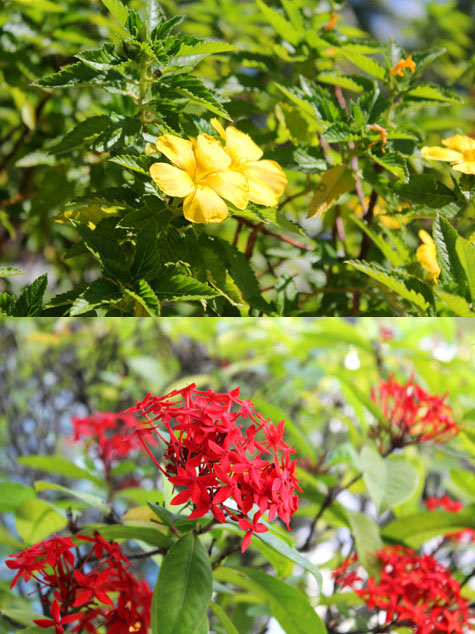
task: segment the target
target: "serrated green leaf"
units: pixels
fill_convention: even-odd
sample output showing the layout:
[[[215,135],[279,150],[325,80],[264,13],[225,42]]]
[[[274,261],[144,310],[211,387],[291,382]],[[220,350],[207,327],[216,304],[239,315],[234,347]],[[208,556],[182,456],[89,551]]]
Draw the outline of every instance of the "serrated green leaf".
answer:
[[[215,250],[210,249],[203,246],[201,254],[207,270],[209,283],[215,288],[232,304],[236,306],[243,305],[243,299],[239,290],[229,273],[227,269],[226,263]]]
[[[475,301],[475,247],[467,240],[459,236],[456,240],[456,252],[463,268],[465,272],[472,301]]]
[[[176,55],[177,57],[202,56],[206,56],[212,54],[223,53],[238,50],[237,46],[225,42],[215,41],[200,41],[194,44],[187,44],[186,42],[181,45]]]
[[[16,300],[11,294],[5,292],[0,294],[0,314],[8,315],[9,316],[13,316]]]
[[[47,88],[58,88],[74,86],[104,85],[107,81],[105,79],[106,75],[100,71],[95,70],[88,66],[83,62],[79,62],[66,66],[56,73],[44,77],[36,81],[34,85]],[[116,79],[121,79],[120,74]]]
[[[231,118],[223,106],[218,100],[216,94],[210,89],[197,77],[191,75],[177,74],[163,80],[163,84],[168,86],[173,90],[189,99],[191,103],[199,105],[212,112],[230,121]]]
[[[31,317],[38,316],[42,310],[44,293],[45,293],[47,287],[48,277],[46,273],[38,278],[31,284],[24,289],[16,301],[14,309],[14,316],[21,317]]]
[[[352,130],[352,129],[347,123],[341,122],[336,122],[327,128],[321,136],[330,143],[345,141],[353,141],[358,139],[360,135]]]
[[[110,126],[110,117],[101,115],[89,118],[79,123],[54,146],[49,151],[54,154],[60,154],[69,152],[84,147],[90,147],[97,138]]]
[[[340,49],[341,53],[353,64],[357,66],[362,70],[372,76],[382,81],[384,81],[386,77],[386,69],[373,59],[366,56],[357,51],[355,46],[345,46]]]
[[[102,0],[103,3],[120,25],[120,26],[124,27],[128,16],[128,11],[127,7],[118,0]]]
[[[149,169],[152,164],[157,160],[143,155],[117,155],[109,158],[110,163],[111,162],[140,173],[149,176]]]
[[[417,307],[421,312],[425,314],[429,307],[429,303],[421,293],[411,290],[400,280],[395,277],[388,271],[379,265],[375,264],[370,264],[364,261],[359,261],[351,260],[346,262],[351,266],[362,272],[395,292],[401,297]]]
[[[299,44],[301,38],[298,31],[295,28],[292,23],[287,20],[282,14],[268,6],[263,0],[256,0],[256,3],[263,15],[276,32],[283,40],[287,41],[295,46]]]
[[[433,236],[437,251],[437,260],[441,269],[441,275],[442,281],[451,282],[456,284],[461,289],[465,288],[467,280],[465,273],[456,250],[456,243],[458,236],[457,232],[449,223],[449,222],[439,214],[433,224]]]
[[[440,208],[452,202],[456,199],[454,192],[442,183],[427,174],[412,174],[407,183],[398,185],[396,190],[399,196],[412,202],[424,205],[433,208]]]
[[[409,173],[406,161],[402,155],[396,152],[379,155],[371,154],[371,159],[393,174],[399,179],[407,181],[409,177]]]
[[[137,236],[134,257],[131,268],[131,274],[134,279],[150,279],[157,276],[160,264],[160,257],[157,246],[157,239],[158,227],[156,223],[151,222],[141,229]]]
[[[457,316],[462,317],[475,317],[475,313],[465,298],[449,293],[436,286],[433,291],[438,298]]]
[[[70,316],[76,316],[92,310],[97,306],[111,301],[120,299],[120,289],[115,283],[110,280],[104,278],[100,278],[96,280],[74,300],[71,308],[69,312]]]
[[[19,275],[24,274],[24,271],[12,266],[10,266],[0,265],[0,277],[6,277]]]
[[[438,85],[429,83],[421,84],[409,90],[404,96],[404,100],[415,100],[430,101],[452,103],[459,103],[463,101],[456,93]]]
[[[407,263],[405,259],[401,255],[393,246],[390,242],[386,241],[383,236],[377,233],[364,222],[356,216],[350,216],[351,221],[355,223],[360,229],[370,237],[372,241],[381,251],[389,262],[396,267],[401,266]]]
[[[152,285],[154,292],[161,301],[188,301],[204,299],[210,299],[217,296],[218,292],[213,289],[209,286],[200,282],[193,278],[184,274],[172,272],[160,276]]]
[[[114,44],[107,42],[101,48],[95,49],[88,49],[76,54],[75,57],[86,64],[88,66],[96,70],[103,71],[108,70],[125,62],[121,60],[115,52]]]

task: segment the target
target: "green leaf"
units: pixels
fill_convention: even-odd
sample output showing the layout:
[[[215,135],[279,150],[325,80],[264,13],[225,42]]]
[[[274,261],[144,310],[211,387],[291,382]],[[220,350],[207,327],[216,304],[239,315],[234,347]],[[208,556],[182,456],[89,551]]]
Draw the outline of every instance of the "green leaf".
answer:
[[[269,606],[273,615],[277,620],[284,631],[294,634],[326,634],[327,631],[324,624],[305,595],[296,588],[289,584],[258,569],[247,567],[221,567],[213,573],[218,580],[224,580],[249,590],[261,597]]]
[[[108,70],[120,64],[124,63],[115,52],[114,44],[110,42],[106,42],[101,48],[84,50],[74,56],[88,66],[98,71]]]
[[[384,237],[371,228],[366,223],[356,216],[352,215],[348,217],[365,233],[370,237],[372,241],[381,251],[391,265],[397,267],[407,263],[405,258],[403,258],[399,252],[395,249],[393,244],[384,239]]]
[[[284,40],[295,46],[299,44],[301,38],[298,31],[295,28],[292,23],[285,19],[283,15],[276,10],[271,8],[262,0],[256,0],[257,5],[268,22],[274,29],[279,36]]]
[[[145,156],[137,155],[117,155],[110,158],[109,157],[109,161],[116,164],[147,176],[150,176],[149,167],[157,160],[153,158]]]
[[[152,285],[154,291],[159,300],[164,301],[188,301],[204,299],[209,299],[217,296],[219,294],[209,286],[200,282],[195,279],[184,274],[170,272],[160,276]]]
[[[80,534],[87,535],[93,535],[95,531],[99,531],[101,536],[108,540],[132,540],[145,542],[152,546],[159,548],[168,548],[172,543],[171,537],[155,528],[151,528],[147,527],[130,525],[106,525],[99,524],[89,526],[80,532]]]
[[[466,287],[467,279],[462,265],[456,250],[456,245],[458,237],[458,233],[449,223],[449,222],[439,214],[433,224],[433,236],[437,251],[437,260],[441,269],[441,277],[443,281],[455,283],[458,288],[462,289]]]
[[[429,307],[429,303],[424,296],[420,293],[407,287],[406,284],[381,266],[376,264],[370,264],[364,261],[349,260],[347,264],[366,274],[373,279],[394,291],[401,297],[419,309],[420,312],[425,313]]]
[[[175,543],[165,557],[161,565],[155,590],[153,597],[151,619],[153,634],[191,634],[200,632],[201,622],[206,615],[208,604],[211,598],[212,590],[212,572],[209,557],[205,549],[196,535],[190,532]]]
[[[356,50],[354,46],[348,45],[340,49],[341,53],[353,64],[357,66],[363,71],[376,78],[383,81],[386,79],[386,69],[373,59],[365,56]]]
[[[203,107],[208,110],[230,121],[232,120],[226,110],[218,100],[215,92],[210,89],[196,76],[180,74],[167,76],[162,80],[162,84],[167,86],[181,95],[189,99],[190,102]]]
[[[16,299],[10,294],[8,293],[0,293],[0,313],[10,316],[14,315]]]
[[[87,479],[101,486],[103,485],[103,481],[99,478],[88,471],[79,467],[72,462],[58,455],[31,455],[19,457],[17,460],[19,463],[36,470],[44,471],[68,477],[74,479]]]
[[[409,177],[409,173],[406,160],[404,158],[400,153],[396,152],[388,153],[379,156],[374,154],[370,154],[370,158],[377,163],[396,176],[401,180],[407,181]]]
[[[236,628],[231,620],[227,615],[223,608],[218,604],[210,601],[209,607],[218,619],[224,629],[225,634],[240,634]]]
[[[220,253],[203,245],[201,252],[207,272],[208,282],[215,288],[232,304],[235,306],[243,305],[244,301],[238,287],[237,286],[227,270],[227,264]]]
[[[76,316],[89,311],[102,304],[107,303],[113,300],[119,300],[121,296],[119,287],[112,281],[104,278],[100,278],[94,281],[91,285],[76,298],[74,300],[69,313],[70,316]]]
[[[443,290],[436,286],[434,290],[435,295],[457,316],[464,317],[475,317],[475,312],[472,311],[471,307],[465,298],[449,293]]]
[[[371,445],[365,445],[360,454],[360,458],[364,481],[378,512],[392,507],[402,503],[409,499],[418,487],[419,475],[416,468],[410,463],[404,460],[385,459]]]
[[[0,511],[5,512],[14,512],[21,502],[25,499],[34,498],[35,494],[33,488],[16,482],[4,481],[0,481]]]
[[[412,174],[407,183],[401,184],[397,186],[396,190],[399,196],[407,200],[433,208],[440,208],[456,200],[454,192],[442,183],[427,174]]]
[[[373,554],[383,547],[378,525],[366,515],[362,513],[346,510],[349,519],[358,556],[360,562],[370,575],[377,576],[379,572],[378,560]]]
[[[44,539],[53,533],[62,530],[67,524],[66,519],[61,515],[49,504],[43,501],[36,499],[24,499],[16,510],[15,524],[18,533],[23,540],[28,544],[36,543]]]
[[[424,84],[420,84],[408,91],[404,96],[404,100],[423,101],[430,101],[452,103],[460,103],[463,101],[456,93],[436,84],[428,83]]]
[[[137,236],[134,257],[131,268],[131,272],[133,279],[148,279],[156,277],[158,273],[160,264],[160,257],[157,246],[157,237],[158,227],[156,223],[152,222],[141,229]]]
[[[349,124],[342,122],[337,122],[329,126],[321,136],[330,143],[340,142],[345,141],[353,141],[358,139],[360,135],[354,132],[353,131]]]
[[[194,44],[182,43],[176,57],[191,56],[202,56],[239,50],[237,46],[225,42],[215,41],[200,41]]]
[[[126,277],[125,272],[125,259],[121,248],[117,242],[103,234],[97,226],[93,232],[89,227],[75,222],[76,228],[83,240],[87,248],[101,263],[103,272],[113,278],[119,277],[120,278]]]
[[[393,542],[406,544],[414,548],[418,548],[423,545],[426,541],[438,536],[442,536],[468,528],[475,529],[475,503],[456,513],[441,511],[437,511],[424,512],[403,516],[391,522],[383,529],[382,534],[385,539]]]
[[[243,253],[233,246],[225,241],[212,237],[218,247],[223,250],[229,267],[230,274],[239,288],[246,302],[253,308],[263,312],[269,312],[270,308],[262,296],[258,282],[254,272],[248,260]]]
[[[83,62],[79,62],[65,66],[56,73],[44,77],[36,81],[33,85],[48,88],[58,88],[76,86],[103,85],[107,83],[105,79],[106,75],[90,67]]]
[[[61,485],[39,480],[41,481],[35,481],[34,486],[36,491],[54,490],[62,492],[66,494],[70,497],[76,498],[84,502],[89,506],[98,510],[105,514],[109,514],[111,509],[106,503],[98,497],[90,494],[70,489]]]
[[[127,7],[118,0],[102,0],[103,3],[120,25],[120,26],[124,27],[128,16],[128,11]]]
[[[31,317],[38,316],[41,312],[43,304],[43,299],[47,286],[48,279],[47,274],[43,274],[33,282],[33,283],[26,287],[16,301],[14,309],[14,316],[19,317]]]
[[[343,194],[353,189],[355,184],[354,173],[343,165],[339,165],[331,168],[324,173],[315,191],[309,210],[307,217],[310,218],[324,213],[334,205]]]
[[[0,265],[0,277],[4,277],[13,276],[24,274],[24,271],[12,266],[2,265]]]
[[[135,299],[143,309],[145,315],[152,315],[159,316],[161,311],[160,303],[156,295],[151,287],[145,279],[141,279],[136,282],[136,290],[135,292],[130,289],[126,288],[125,291],[128,295]]]
[[[459,236],[456,241],[456,251],[467,278],[470,294],[472,301],[475,301],[475,247],[467,240]]]

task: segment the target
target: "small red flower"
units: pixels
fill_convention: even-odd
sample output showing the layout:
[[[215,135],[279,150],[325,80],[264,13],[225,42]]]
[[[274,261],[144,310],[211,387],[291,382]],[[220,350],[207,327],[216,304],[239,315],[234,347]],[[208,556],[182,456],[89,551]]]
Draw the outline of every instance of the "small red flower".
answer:
[[[429,511],[433,511],[439,508],[455,513],[459,512],[464,506],[462,502],[451,499],[448,495],[445,495],[441,498],[431,497],[426,500],[426,505]],[[475,541],[475,530],[468,528],[463,530],[448,534],[446,537],[450,539],[454,539],[460,542],[467,544]]]
[[[197,391],[193,384],[181,390],[176,390],[162,397],[147,396],[144,400],[128,410],[128,414],[140,414],[145,420],[143,427],[136,432],[145,449],[155,464],[175,486],[184,487],[172,500],[172,504],[184,504],[191,501],[195,507],[188,519],[197,519],[211,512],[218,522],[225,522],[227,517],[234,519],[246,532],[242,547],[243,552],[248,546],[253,533],[267,531],[266,526],[258,520],[267,512],[270,521],[277,515],[289,528],[290,518],[299,505],[296,490],[300,490],[295,473],[296,461],[289,458],[295,451],[284,442],[284,420],[276,426],[256,411],[251,401],[239,399],[239,388],[223,393]],[[154,456],[145,438],[154,432],[165,445],[164,467]],[[227,501],[232,498],[237,508],[231,507]]]
[[[445,400],[447,396],[430,395],[411,379],[407,384],[400,384],[391,376],[388,381],[381,381],[377,389],[372,390],[372,399],[380,408],[389,424],[389,429],[379,423],[375,433],[380,437],[386,433],[390,435],[394,446],[401,447],[408,444],[432,441],[438,443],[446,442],[459,433],[460,429],[452,418],[452,410]]]
[[[9,568],[17,571],[11,587],[22,577],[27,582],[31,577],[36,581],[41,603],[48,608],[51,618],[38,619],[34,622],[42,628],[55,627],[55,634],[63,634],[66,625],[75,621],[79,622],[71,631],[77,633],[84,631],[93,634],[99,630],[121,634],[137,633],[147,634],[150,623],[150,614],[152,593],[145,581],[138,581],[132,574],[129,560],[121,551],[119,544],[107,542],[98,532],[92,537],[78,535],[77,539],[90,544],[89,554],[80,556],[77,544],[70,538],[53,537],[29,548],[22,553],[10,557],[5,563]],[[53,590],[52,603],[49,597]]]
[[[430,555],[419,555],[410,549],[399,546],[388,546],[374,554],[381,564],[381,572],[379,580],[369,577],[365,585],[361,587],[363,580],[351,568],[356,562],[356,556],[346,560],[342,566],[334,572],[335,583],[349,587],[364,600],[369,609],[378,611],[384,616],[386,624],[404,623],[416,634],[462,634],[470,628],[468,600],[461,596],[460,585],[443,565]]]

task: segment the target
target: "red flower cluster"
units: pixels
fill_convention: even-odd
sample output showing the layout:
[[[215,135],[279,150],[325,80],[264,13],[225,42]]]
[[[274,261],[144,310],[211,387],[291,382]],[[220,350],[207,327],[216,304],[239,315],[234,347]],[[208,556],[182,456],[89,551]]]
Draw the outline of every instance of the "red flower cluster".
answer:
[[[460,585],[436,559],[429,555],[420,556],[410,549],[399,546],[387,546],[375,554],[382,567],[380,578],[378,582],[370,576],[364,588],[360,587],[362,580],[356,573],[348,570],[356,560],[347,561],[338,570],[334,571],[335,582],[349,587],[364,600],[370,610],[378,609],[385,612],[385,623],[397,624],[402,623],[413,629],[414,634],[463,634],[469,626],[469,609],[467,600],[460,594]]]
[[[388,381],[381,381],[377,389],[372,389],[372,399],[380,408],[390,425],[389,432],[395,446],[401,446],[411,443],[433,441],[439,443],[446,442],[459,433],[459,428],[452,418],[450,406],[444,402],[447,396],[431,395],[426,392],[411,379],[404,385],[399,383],[391,376]],[[377,431],[383,431],[380,426]]]
[[[134,416],[126,413],[102,413],[98,412],[83,418],[73,418],[72,423],[74,431],[73,441],[78,441],[86,438],[87,442],[91,445],[96,458],[100,459],[104,465],[104,472],[108,474],[114,462],[128,456],[130,452],[141,447],[140,442],[136,435],[130,432],[136,429],[137,422]]]
[[[300,491],[295,474],[296,460],[290,461],[290,454],[296,452],[283,442],[284,420],[276,426],[256,411],[250,400],[239,400],[239,388],[222,394],[211,391],[198,391],[193,384],[181,390],[176,390],[163,397],[148,396],[127,412],[141,414],[147,421],[138,434],[151,458],[172,483],[184,489],[172,499],[172,504],[183,504],[191,500],[195,507],[188,519],[200,518],[210,511],[218,522],[225,523],[226,516],[233,517],[246,532],[242,546],[243,553],[249,545],[253,532],[267,532],[266,526],[259,520],[267,510],[269,522],[277,515],[289,527],[290,518],[299,505],[295,489]],[[164,468],[162,468],[145,441],[145,437],[153,431],[166,446]],[[255,505],[257,509],[252,517],[248,516]],[[158,423],[165,429],[160,431]]]
[[[462,502],[450,499],[448,495],[444,495],[442,498],[430,497],[425,502],[429,511],[440,509],[446,510],[453,513],[459,512],[464,506]],[[468,528],[463,530],[448,534],[447,533],[447,538],[455,539],[459,541],[467,544],[475,541],[475,530]]]
[[[42,628],[55,627],[55,634],[64,634],[64,625],[78,621],[72,632],[86,632],[93,634],[103,627],[110,634],[146,634],[149,630],[152,593],[146,582],[135,579],[130,569],[130,562],[121,551],[119,544],[106,542],[97,531],[93,537],[77,535],[75,539],[82,540],[78,545],[69,537],[54,537],[34,545],[21,553],[11,556],[6,562],[7,567],[17,571],[11,585],[12,589],[21,577],[27,582],[33,578],[37,583],[42,605],[48,609],[51,618],[38,619],[34,622]],[[87,555],[82,555],[78,549],[84,541],[92,545]],[[110,593],[118,596],[114,601],[109,597]]]

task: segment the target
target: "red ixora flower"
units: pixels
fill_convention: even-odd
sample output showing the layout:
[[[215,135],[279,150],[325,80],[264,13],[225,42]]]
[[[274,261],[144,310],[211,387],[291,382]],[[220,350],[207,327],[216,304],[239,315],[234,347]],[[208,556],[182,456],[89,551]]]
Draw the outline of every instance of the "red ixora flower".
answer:
[[[454,513],[460,512],[464,506],[462,502],[454,500],[452,500],[447,494],[440,498],[434,497],[427,498],[425,502],[429,511],[433,511],[437,509],[442,509]],[[452,533],[446,535],[447,538],[457,540],[462,543],[468,544],[475,541],[475,530],[468,528],[463,530]]]
[[[193,383],[186,388],[174,391],[162,397],[148,395],[127,412],[142,415],[145,419],[143,428],[136,431],[145,449],[156,465],[174,485],[183,488],[170,503],[180,505],[191,501],[195,507],[188,519],[200,518],[210,511],[218,522],[224,523],[227,516],[237,521],[246,532],[242,546],[243,553],[249,545],[253,533],[267,531],[266,525],[258,521],[267,511],[269,522],[277,516],[289,527],[290,518],[299,505],[296,490],[301,491],[295,473],[296,460],[291,460],[290,455],[296,452],[283,441],[284,420],[276,426],[256,411],[251,401],[239,399],[239,388],[223,393],[196,390]],[[154,432],[167,447],[164,454],[165,464],[163,468],[151,451],[145,439]]]
[[[72,424],[74,433],[73,437],[74,441],[85,440],[91,447],[95,457],[102,461],[106,474],[109,472],[113,463],[129,455],[131,451],[140,448],[141,444],[136,435],[129,432],[136,429],[137,421],[134,416],[126,413],[97,412],[89,416],[81,418],[72,418]]]
[[[446,442],[459,433],[460,429],[453,420],[451,407],[445,401],[447,394],[443,396],[429,394],[411,379],[405,384],[399,384],[392,375],[388,381],[381,381],[378,387],[372,390],[372,399],[381,409],[389,424],[389,429],[379,424],[375,433],[380,436],[385,432],[390,434],[393,446],[400,447],[417,442],[425,442],[432,441],[438,443]]]
[[[419,555],[411,549],[397,545],[385,547],[374,554],[381,564],[381,573],[379,581],[370,576],[364,586],[362,578],[351,569],[357,561],[355,555],[346,560],[342,566],[333,572],[335,583],[349,587],[364,600],[369,609],[382,612],[385,616],[385,624],[405,624],[416,634],[464,634],[470,626],[468,601],[461,596],[460,585],[443,565],[430,555]]]
[[[43,607],[47,608],[51,618],[38,619],[34,622],[42,628],[55,627],[55,634],[63,634],[65,625],[78,621],[71,632],[95,634],[99,630],[114,634],[146,634],[149,630],[152,593],[145,581],[139,581],[133,576],[128,558],[122,552],[118,543],[108,542],[96,532],[93,537],[79,535],[75,537],[79,543],[68,537],[54,537],[34,545],[23,552],[9,557],[6,562],[7,567],[18,572],[12,582],[13,588],[21,577],[27,582],[31,579],[35,580]],[[91,545],[88,554],[80,553],[78,547],[86,543]]]

